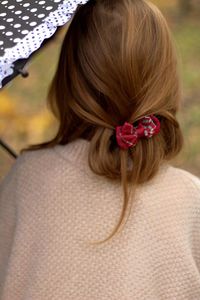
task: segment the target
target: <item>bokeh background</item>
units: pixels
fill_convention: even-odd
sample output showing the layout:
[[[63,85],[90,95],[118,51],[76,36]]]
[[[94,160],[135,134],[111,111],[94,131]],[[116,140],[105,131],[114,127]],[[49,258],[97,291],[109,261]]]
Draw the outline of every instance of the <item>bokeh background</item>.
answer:
[[[18,154],[21,149],[31,144],[35,144],[48,140],[55,135],[58,125],[56,120],[47,106],[46,97],[48,87],[55,71],[62,41],[67,29],[68,24],[59,31],[59,34],[27,64],[26,68],[29,72],[29,77],[25,79],[19,76],[0,91],[0,137]],[[183,93],[182,107],[178,115],[178,119],[181,125],[185,139],[185,143],[183,151],[170,164],[187,170],[200,177],[200,0],[152,0],[158,6],[166,17],[173,34],[179,57],[180,63],[180,71],[182,79]],[[0,149],[0,180],[5,176],[15,160],[9,155],[4,150]]]

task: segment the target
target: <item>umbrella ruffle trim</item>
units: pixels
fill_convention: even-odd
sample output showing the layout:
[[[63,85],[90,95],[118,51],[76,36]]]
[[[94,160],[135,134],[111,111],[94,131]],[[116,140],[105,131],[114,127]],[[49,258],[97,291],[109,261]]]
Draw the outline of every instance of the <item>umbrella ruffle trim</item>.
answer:
[[[51,12],[47,18],[44,18],[42,23],[34,28],[33,30],[28,33],[25,37],[18,41],[18,42],[14,47],[5,49],[4,55],[0,59],[0,88],[2,88],[2,81],[7,77],[13,74],[14,70],[14,62],[19,59],[25,59],[29,57],[32,53],[39,49],[41,45],[44,40],[50,38],[56,31],[58,26],[62,26],[68,22],[71,18],[79,5],[84,4],[88,2],[88,0],[66,0],[61,4],[59,4],[57,10]]]

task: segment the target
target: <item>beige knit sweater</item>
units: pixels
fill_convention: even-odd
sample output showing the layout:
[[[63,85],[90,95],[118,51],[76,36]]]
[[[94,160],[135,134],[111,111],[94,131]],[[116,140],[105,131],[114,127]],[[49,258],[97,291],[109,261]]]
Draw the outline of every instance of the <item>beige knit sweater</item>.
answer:
[[[127,224],[120,234],[106,244],[91,246],[86,242],[102,240],[108,236],[118,222],[123,200],[121,187],[116,183],[94,174],[90,170],[87,162],[88,140],[78,139],[68,145],[28,152],[19,156],[8,175],[4,179],[0,187],[0,300],[176,300],[200,300],[200,181],[197,177],[186,171],[168,164],[163,164],[158,173],[149,183],[142,186],[137,190],[136,201]]]

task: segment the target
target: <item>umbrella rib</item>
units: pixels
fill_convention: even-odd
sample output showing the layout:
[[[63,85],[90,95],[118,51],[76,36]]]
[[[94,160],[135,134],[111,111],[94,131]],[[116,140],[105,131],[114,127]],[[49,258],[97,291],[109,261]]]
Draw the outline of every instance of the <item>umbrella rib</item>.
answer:
[[[10,154],[15,158],[19,157],[18,156],[5,142],[1,139],[0,140],[0,145],[5,149],[7,149],[5,150],[9,152],[9,154]]]

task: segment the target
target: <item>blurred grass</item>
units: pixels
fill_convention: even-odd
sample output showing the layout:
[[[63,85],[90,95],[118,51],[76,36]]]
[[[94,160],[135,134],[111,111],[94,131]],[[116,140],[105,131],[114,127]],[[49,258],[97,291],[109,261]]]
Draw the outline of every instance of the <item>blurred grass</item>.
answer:
[[[46,95],[49,84],[55,71],[58,59],[61,43],[67,29],[66,25],[51,43],[43,49],[40,50],[27,66],[30,75],[25,80],[19,76],[5,87],[0,93],[0,136],[17,152],[29,144],[33,144],[45,141],[53,137],[57,130],[57,122],[46,106]],[[177,1],[173,0],[154,0],[153,2],[162,10],[169,24],[173,34],[180,60],[180,72],[182,77],[183,87],[183,104],[178,116],[185,138],[185,146],[181,154],[171,162],[173,165],[178,166],[192,172],[200,177],[200,72],[200,10],[196,9],[186,18],[181,18],[177,5]],[[6,163],[7,159],[0,154],[0,166],[4,165],[3,170],[0,167],[0,176],[6,172],[10,167],[10,162]]]
[[[183,66],[183,78],[184,88],[185,92],[190,91],[190,92],[199,91],[200,73],[199,67],[200,57],[200,22],[193,24],[191,19],[191,25],[189,22],[185,22],[176,26],[174,33],[179,51],[183,58],[182,60]]]

